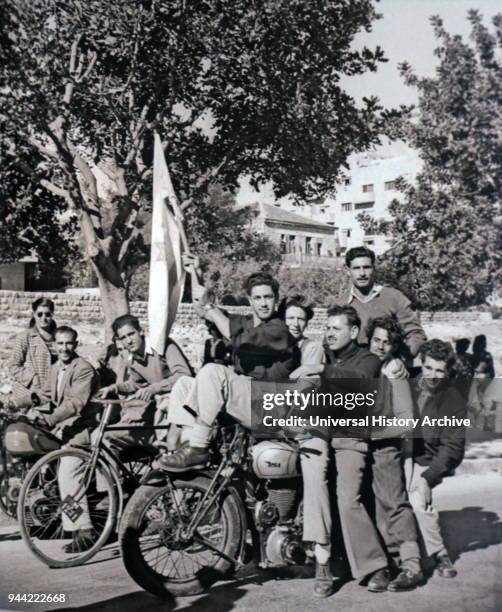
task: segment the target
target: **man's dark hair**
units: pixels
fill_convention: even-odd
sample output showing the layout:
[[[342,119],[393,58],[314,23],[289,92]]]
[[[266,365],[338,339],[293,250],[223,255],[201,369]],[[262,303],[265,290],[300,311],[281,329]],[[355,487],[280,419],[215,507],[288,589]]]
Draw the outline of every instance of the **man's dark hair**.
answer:
[[[333,305],[328,308],[327,313],[327,317],[344,315],[348,318],[349,326],[355,326],[361,329],[361,321],[359,316],[356,310],[352,306],[344,305]]]
[[[401,327],[395,318],[391,316],[385,317],[378,317],[369,320],[366,329],[366,333],[368,340],[368,344],[370,343],[376,328],[380,328],[386,330],[391,344],[391,353],[394,355],[401,352],[402,346],[404,342],[404,333]]]
[[[246,279],[243,284],[243,288],[246,294],[250,296],[252,291],[253,287],[263,285],[270,286],[276,298],[278,297],[279,291],[279,283],[268,273],[260,271],[252,274],[248,277]]]
[[[131,325],[135,330],[141,331],[141,327],[140,322],[138,318],[130,314],[125,314],[120,316],[114,320],[112,324],[112,328],[114,336],[118,336],[118,330],[127,325]]]
[[[450,343],[437,339],[432,339],[421,345],[419,352],[422,364],[427,356],[438,361],[444,361],[446,365],[449,373],[450,372],[455,362],[455,354],[452,346]]]
[[[294,295],[283,298],[283,299],[279,305],[277,311],[281,319],[285,320],[286,314],[287,309],[291,307],[295,307],[299,308],[303,310],[306,316],[306,321],[308,322],[312,319],[314,315],[314,311],[312,305],[308,304],[305,296],[301,295]]]
[[[374,266],[376,257],[374,251],[364,246],[359,247],[355,247],[348,250],[345,256],[345,260],[346,266],[350,268],[351,263],[354,259],[362,257],[368,257],[371,261]]]
[[[73,341],[76,342],[78,338],[78,334],[76,330],[66,325],[61,325],[56,328],[54,336],[55,336],[60,333],[67,333],[72,334],[73,338]]]

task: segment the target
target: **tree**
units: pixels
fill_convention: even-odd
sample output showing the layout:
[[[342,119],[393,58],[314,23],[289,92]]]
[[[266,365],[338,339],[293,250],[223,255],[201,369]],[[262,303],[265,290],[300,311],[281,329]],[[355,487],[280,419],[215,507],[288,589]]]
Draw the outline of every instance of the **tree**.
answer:
[[[10,145],[35,149],[43,161],[30,167],[40,185],[62,200],[76,217],[85,245],[85,256],[90,259],[98,280],[107,324],[128,309],[127,279],[145,259],[144,214],[149,208],[153,131],[160,133],[176,191],[188,216],[198,216],[209,185],[215,182],[232,191],[243,173],[250,176],[253,186],[271,180],[278,195],[290,193],[297,199],[319,196],[332,187],[348,155],[375,143],[394,113],[382,111],[375,98],[366,98],[360,106],[339,86],[340,77],[375,69],[384,58],[381,48],[353,50],[350,45],[359,29],[369,30],[376,13],[371,0],[201,0],[124,2],[120,0],[0,0],[2,20],[0,104],[10,123],[4,135]]]
[[[471,44],[446,32],[439,16],[431,19],[439,45],[435,52],[439,62],[434,77],[420,79],[407,64],[402,64],[401,70],[407,84],[417,88],[419,97],[417,116],[403,126],[403,133],[411,146],[419,151],[423,165],[414,185],[401,181],[401,189],[404,195],[401,202],[394,201],[388,209],[392,217],[371,231],[382,231],[392,238],[393,246],[385,256],[383,263],[397,285],[404,287],[419,307],[426,309],[459,309],[484,302],[501,278],[502,248],[502,229],[500,203],[502,199],[502,117],[502,14],[493,18],[494,32],[489,31],[476,11],[471,11],[468,16],[472,26]]]
[[[0,193],[0,261],[5,262],[12,262],[33,254],[37,255],[40,264],[61,270],[75,254],[75,248],[72,239],[75,233],[75,224],[69,219],[62,218],[65,208],[60,199],[33,182],[31,173],[26,174],[24,163],[41,163],[41,157],[18,147],[15,153],[6,146],[6,142],[0,142],[0,158],[2,162]],[[2,124],[0,120],[0,132],[2,132]]]

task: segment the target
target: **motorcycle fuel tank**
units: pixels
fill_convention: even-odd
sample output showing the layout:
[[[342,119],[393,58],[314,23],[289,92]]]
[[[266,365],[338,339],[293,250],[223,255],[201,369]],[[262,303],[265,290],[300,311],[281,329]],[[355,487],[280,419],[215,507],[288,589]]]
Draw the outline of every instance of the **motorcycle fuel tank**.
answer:
[[[251,450],[252,454],[252,461],[254,473],[260,478],[265,479],[283,478],[294,477],[298,475],[297,465],[298,457],[298,450],[294,447],[286,442],[274,440],[267,440],[254,445]]]

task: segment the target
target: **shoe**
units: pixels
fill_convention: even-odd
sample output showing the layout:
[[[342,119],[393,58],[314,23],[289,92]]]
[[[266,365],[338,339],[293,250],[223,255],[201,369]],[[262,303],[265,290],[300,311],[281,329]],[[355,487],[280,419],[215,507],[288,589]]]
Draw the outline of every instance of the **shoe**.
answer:
[[[321,564],[316,561],[316,573],[315,577],[316,579],[314,587],[314,596],[320,598],[324,598],[328,597],[333,594],[334,589],[333,582],[333,576],[329,564]]]
[[[456,577],[458,573],[448,555],[441,555],[436,558],[437,562],[436,567],[437,572],[440,577],[450,579]]]
[[[398,592],[411,590],[424,583],[424,576],[421,571],[415,572],[408,569],[404,569],[400,571],[397,577],[388,584],[387,591]]]
[[[170,472],[182,472],[191,469],[201,469],[207,466],[209,455],[207,448],[184,446],[169,454],[162,455],[153,465],[154,468]]]
[[[64,546],[64,552],[70,554],[76,554],[88,551],[92,548],[97,540],[97,536],[96,532],[92,529],[84,529],[73,532],[73,536],[72,542]]]
[[[367,589],[368,591],[377,593],[386,591],[390,581],[390,573],[388,568],[384,568],[378,570],[371,574],[370,573],[370,578],[367,584]]]

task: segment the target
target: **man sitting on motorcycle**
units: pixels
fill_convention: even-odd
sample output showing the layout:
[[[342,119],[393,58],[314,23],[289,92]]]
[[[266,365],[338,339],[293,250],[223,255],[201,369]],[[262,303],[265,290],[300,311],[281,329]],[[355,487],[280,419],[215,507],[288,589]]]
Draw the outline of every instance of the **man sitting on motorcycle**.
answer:
[[[39,407],[30,409],[27,416],[41,424],[53,429],[53,433],[66,442],[71,441],[80,442],[88,429],[96,427],[96,409],[88,402],[98,386],[98,378],[91,364],[77,355],[78,335],[75,330],[67,326],[61,326],[56,329],[54,343],[58,361],[51,366],[48,377],[40,394],[33,394],[32,398]]]
[[[116,319],[112,325],[114,336],[123,349],[121,356],[116,362],[116,372],[117,382],[100,390],[100,397],[105,398],[115,395],[124,400],[119,421],[116,426],[130,426],[130,429],[107,431],[104,437],[112,447],[118,450],[133,446],[146,445],[152,442],[154,437],[151,431],[143,429],[137,426],[154,424],[156,405],[155,397],[166,397],[176,380],[183,375],[191,375],[191,369],[181,350],[174,341],[168,339],[167,348],[163,356],[148,348],[139,320],[135,317],[127,314]],[[67,552],[81,552],[91,548],[95,538],[86,498],[81,501],[83,513],[74,521],[63,513],[63,524],[65,531],[71,531],[74,535],[73,540],[67,548]],[[78,474],[81,462],[77,459],[66,458],[61,464],[58,476],[60,487],[65,494],[73,495],[79,486]],[[97,479],[98,490],[103,486]],[[97,433],[97,429],[91,436],[92,441]]]
[[[197,415],[189,434],[189,442],[171,454],[164,454],[157,463],[160,469],[177,472],[205,467],[209,458],[208,448],[213,425],[219,413],[224,411],[246,427],[251,428],[251,384],[253,380],[274,382],[288,379],[289,374],[300,364],[300,352],[295,338],[290,334],[286,325],[280,318],[276,311],[279,289],[278,282],[267,273],[258,272],[249,276],[243,284],[252,308],[252,315],[226,315],[211,302],[206,287],[197,284],[193,290],[195,304],[198,311],[205,319],[214,323],[225,338],[231,341],[233,368],[214,363],[207,364],[197,373],[190,393],[184,403]],[[193,261],[184,261],[187,267],[195,265]],[[177,392],[177,384],[173,389],[173,397]]]

